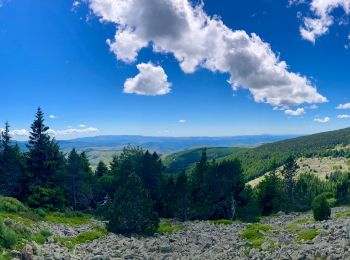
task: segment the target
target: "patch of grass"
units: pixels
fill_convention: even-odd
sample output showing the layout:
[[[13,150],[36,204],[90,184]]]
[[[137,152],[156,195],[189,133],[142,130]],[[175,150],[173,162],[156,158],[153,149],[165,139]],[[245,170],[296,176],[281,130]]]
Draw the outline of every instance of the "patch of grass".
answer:
[[[21,215],[13,213],[6,212],[4,211],[0,211],[0,220],[4,220],[9,219],[18,223],[20,223],[24,225],[25,226],[30,226],[36,223],[36,220],[33,220],[26,215]]]
[[[311,230],[307,230],[300,232],[296,238],[296,241],[299,243],[301,243],[301,241],[309,241],[313,239],[317,236],[319,235],[319,231],[315,229],[309,229]]]
[[[47,229],[44,229],[39,232],[37,233],[32,233],[30,237],[30,240],[34,241],[39,244],[44,244],[47,240],[48,237],[52,236],[52,232],[51,231]]]
[[[350,217],[350,211],[345,211],[343,212],[339,212],[335,214],[336,218],[341,218]]]
[[[285,230],[290,233],[298,233],[302,231],[303,229],[303,228],[300,224],[294,223],[290,223],[285,226]]]
[[[235,221],[231,220],[227,220],[224,219],[220,220],[212,220],[209,222],[213,224],[224,225],[230,225],[235,223]]]
[[[51,223],[57,224],[61,223],[73,226],[77,226],[86,224],[90,223],[92,217],[90,216],[92,215],[82,214],[78,216],[68,216],[63,213],[57,212],[49,212],[44,218],[44,220]]]
[[[76,237],[56,237],[53,239],[57,242],[59,242],[70,250],[72,250],[76,245],[85,243],[86,242],[98,239],[108,234],[107,230],[104,228],[101,228],[93,230],[87,232],[81,233]]]
[[[169,221],[167,221],[165,222],[160,224],[157,230],[157,233],[164,234],[171,234],[177,232],[178,232],[184,229],[184,225],[171,225],[173,224]]]
[[[272,227],[268,225],[258,224],[260,223],[254,223],[256,224],[251,224],[247,226],[245,230],[240,234],[241,237],[252,244],[251,248],[260,248],[263,243],[265,242],[269,242],[264,234],[265,233],[272,229]]]
[[[293,223],[298,224],[304,224],[310,222],[314,222],[314,220],[310,218],[306,217],[304,218],[299,218],[294,220]]]

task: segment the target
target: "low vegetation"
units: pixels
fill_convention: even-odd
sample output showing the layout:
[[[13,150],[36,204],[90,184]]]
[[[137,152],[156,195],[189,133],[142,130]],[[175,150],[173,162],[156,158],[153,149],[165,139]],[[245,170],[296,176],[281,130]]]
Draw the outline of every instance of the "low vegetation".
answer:
[[[315,237],[319,235],[319,231],[318,231],[314,229],[309,229],[311,230],[306,230],[302,231],[297,235],[296,240],[299,244],[300,243],[304,241],[306,242],[307,241],[313,240]]]
[[[180,231],[184,229],[184,225],[174,225],[169,221],[165,221],[167,222],[160,223],[160,224],[157,230],[157,233],[163,234],[167,234],[169,235]]]
[[[251,243],[251,247],[254,248],[258,248],[260,249],[262,244],[269,241],[267,238],[267,232],[271,230],[272,228],[271,226],[258,223],[254,224],[252,224],[248,225],[246,229],[239,235],[248,242]]]
[[[81,233],[75,237],[54,237],[55,241],[60,243],[64,246],[71,250],[77,245],[81,244],[101,238],[107,235],[108,233],[106,229],[101,227],[97,228],[93,230],[82,233]]]
[[[211,220],[210,223],[217,225],[231,225],[235,223],[236,223],[236,222],[232,220],[221,219],[219,220]]]

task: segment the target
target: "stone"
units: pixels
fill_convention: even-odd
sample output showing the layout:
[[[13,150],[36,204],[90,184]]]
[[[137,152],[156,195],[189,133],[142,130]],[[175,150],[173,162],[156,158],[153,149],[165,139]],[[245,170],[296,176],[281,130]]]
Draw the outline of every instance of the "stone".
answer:
[[[261,249],[265,251],[269,249],[271,245],[271,243],[269,242],[265,242],[261,245]]]

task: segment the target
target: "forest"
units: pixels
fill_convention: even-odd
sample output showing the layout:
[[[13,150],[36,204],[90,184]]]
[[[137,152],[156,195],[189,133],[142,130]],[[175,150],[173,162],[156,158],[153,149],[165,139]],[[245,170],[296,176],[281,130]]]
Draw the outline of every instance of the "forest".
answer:
[[[304,173],[295,177],[297,167],[296,158],[283,152],[292,150],[293,146],[286,141],[281,143],[262,146],[258,151],[264,151],[270,148],[274,155],[267,160],[259,159],[261,165],[272,170],[255,188],[245,184],[247,179],[242,165],[246,164],[248,155],[226,160],[209,160],[205,149],[203,149],[200,160],[189,172],[184,170],[177,174],[167,174],[167,170],[158,154],[143,150],[141,147],[126,146],[122,153],[114,156],[109,166],[101,161],[94,171],[91,167],[86,154],[73,149],[67,155],[62,152],[56,140],[49,135],[49,128],[45,123],[43,111],[39,107],[32,125],[26,152],[21,152],[16,142],[10,138],[10,125],[6,122],[0,141],[0,194],[5,197],[14,197],[37,212],[61,211],[86,212],[108,220],[108,230],[115,233],[151,235],[156,232],[161,218],[175,218],[182,221],[191,220],[238,220],[250,222],[258,221],[260,216],[266,216],[277,212],[306,211],[312,209],[316,220],[328,219],[330,215],[330,207],[350,203],[349,189],[350,185],[350,177],[348,173],[335,172],[329,175],[325,181],[310,173]],[[286,148],[280,153],[283,160],[282,176],[278,175],[273,171],[279,167],[282,159],[276,160],[277,149],[284,144]],[[317,151],[313,146],[315,135],[309,140],[299,139],[307,149],[312,146],[312,151]],[[340,143],[327,140],[321,147],[330,147]],[[249,160],[258,158],[254,154]]]

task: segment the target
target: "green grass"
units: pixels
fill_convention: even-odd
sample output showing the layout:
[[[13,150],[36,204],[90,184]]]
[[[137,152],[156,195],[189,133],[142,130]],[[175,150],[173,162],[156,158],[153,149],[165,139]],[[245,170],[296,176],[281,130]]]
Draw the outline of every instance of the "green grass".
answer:
[[[173,225],[170,221],[166,221],[166,222],[160,224],[157,230],[157,233],[164,234],[171,234],[177,232],[178,232],[184,229],[184,225]]]
[[[32,233],[30,237],[30,240],[34,241],[39,244],[44,244],[47,240],[48,237],[52,236],[52,232],[50,230],[44,229],[45,230],[41,230],[41,231],[36,233]]]
[[[348,210],[349,211],[339,212],[335,214],[336,218],[341,218],[350,217],[350,211]]]
[[[314,229],[309,229],[311,230],[307,230],[300,232],[296,238],[296,241],[299,243],[301,243],[301,241],[308,241],[312,240],[317,236],[319,235],[319,231],[318,231]]]
[[[304,218],[299,218],[294,220],[293,223],[298,224],[304,224],[310,222],[314,222],[314,220],[310,218],[306,217]]]
[[[71,250],[77,245],[81,244],[98,239],[108,234],[107,230],[105,228],[99,227],[99,228],[89,231],[82,233],[75,237],[55,237],[54,240],[60,243],[64,246],[70,250]]]
[[[63,213],[55,212],[49,212],[44,218],[44,220],[51,223],[58,224],[60,223],[69,225],[73,226],[77,226],[86,224],[90,223],[92,216],[87,214],[83,214],[78,216],[67,216]]]
[[[272,229],[272,227],[268,225],[265,225],[257,223],[256,224],[252,224],[248,225],[244,231],[240,234],[241,237],[252,244],[251,248],[256,248],[256,249],[260,248],[263,243],[266,242],[272,242],[268,240],[264,234]]]
[[[21,215],[13,213],[6,212],[4,211],[0,211],[0,220],[4,220],[9,219],[18,223],[20,223],[24,225],[25,226],[30,226],[36,223],[37,223],[37,221],[32,219],[25,215]]]
[[[236,221],[223,219],[221,220],[213,220],[209,221],[210,223],[218,225],[231,225],[237,222],[234,222]]]
[[[297,233],[301,232],[304,228],[299,224],[295,223],[290,223],[285,226],[285,230],[289,232],[290,233]]]

